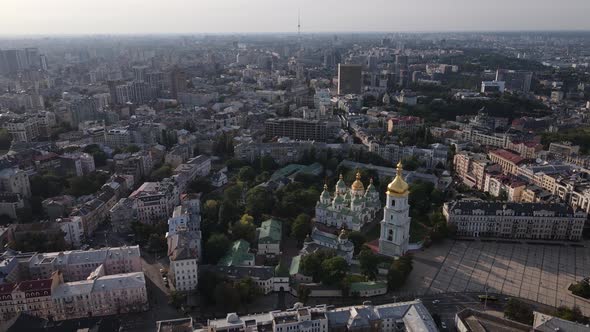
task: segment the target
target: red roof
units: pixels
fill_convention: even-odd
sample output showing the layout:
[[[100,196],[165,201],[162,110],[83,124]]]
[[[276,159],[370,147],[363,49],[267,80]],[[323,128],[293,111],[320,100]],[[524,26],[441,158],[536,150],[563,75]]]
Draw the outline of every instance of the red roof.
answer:
[[[52,279],[42,279],[40,280],[32,280],[20,282],[18,285],[19,290],[24,292],[29,291],[37,291],[51,289]]]
[[[518,164],[524,161],[525,159],[518,155],[509,151],[501,149],[498,150],[490,151],[490,154],[493,154],[499,157],[509,161],[515,164]]]
[[[13,283],[8,283],[0,285],[0,295],[6,294],[10,294],[16,288],[17,284]]]

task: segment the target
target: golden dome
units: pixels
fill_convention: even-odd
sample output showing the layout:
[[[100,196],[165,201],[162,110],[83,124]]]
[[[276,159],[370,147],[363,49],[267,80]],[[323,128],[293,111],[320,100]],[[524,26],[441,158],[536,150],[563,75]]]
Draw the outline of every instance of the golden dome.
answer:
[[[409,186],[405,181],[402,176],[403,168],[401,161],[397,164],[397,174],[396,176],[391,183],[388,184],[387,188],[387,192],[388,194],[397,195],[407,195],[409,191]]]
[[[357,191],[364,191],[364,186],[362,182],[361,181],[361,176],[360,172],[357,172],[356,175],[356,180],[353,182],[352,186],[352,190]]]

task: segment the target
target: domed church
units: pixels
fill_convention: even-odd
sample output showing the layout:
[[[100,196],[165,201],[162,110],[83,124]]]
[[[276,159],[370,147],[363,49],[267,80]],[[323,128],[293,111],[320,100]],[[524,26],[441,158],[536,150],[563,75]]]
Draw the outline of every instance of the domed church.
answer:
[[[315,214],[316,222],[331,226],[338,228],[344,228],[355,231],[359,231],[363,225],[372,221],[375,217],[381,206],[379,195],[371,179],[369,184],[366,189],[361,179],[360,171],[356,173],[356,179],[349,188],[345,183],[341,174],[332,195],[328,190],[327,184],[324,187],[324,191],[321,193],[320,198],[316,205]]]

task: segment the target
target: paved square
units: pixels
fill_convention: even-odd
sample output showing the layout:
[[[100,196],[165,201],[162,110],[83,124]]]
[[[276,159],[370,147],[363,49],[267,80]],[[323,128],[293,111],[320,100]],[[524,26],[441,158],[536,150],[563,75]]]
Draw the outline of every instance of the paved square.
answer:
[[[414,253],[414,268],[405,289],[418,294],[429,294],[445,292],[485,292],[486,286],[490,292],[529,299],[555,307],[562,305],[572,306],[577,305],[585,315],[590,315],[590,302],[575,298],[567,291],[567,287],[572,283],[590,275],[590,246],[541,245],[518,243],[507,243],[479,241],[451,241]]]

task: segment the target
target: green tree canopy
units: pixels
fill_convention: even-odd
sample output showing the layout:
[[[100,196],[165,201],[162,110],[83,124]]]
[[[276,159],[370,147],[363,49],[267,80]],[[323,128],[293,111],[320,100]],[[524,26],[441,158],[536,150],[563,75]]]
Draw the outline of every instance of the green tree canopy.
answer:
[[[273,193],[266,189],[261,187],[254,187],[247,192],[246,199],[246,203],[245,207],[246,213],[251,214],[255,219],[259,219],[264,214],[271,214],[275,202]]]
[[[238,180],[245,183],[251,183],[255,180],[257,173],[251,166],[245,166],[239,169],[241,170],[238,173]]]
[[[217,234],[212,234],[206,242],[204,247],[204,251],[205,261],[210,264],[215,264],[226,254],[230,247],[231,243],[227,236],[223,234],[215,233]]]
[[[299,241],[301,244],[305,238],[311,233],[312,228],[311,221],[311,217],[306,214],[299,214],[292,224],[291,227],[291,235]]]
[[[348,264],[344,258],[339,256],[326,259],[322,262],[322,270],[321,281],[328,285],[334,285],[338,284],[343,280],[347,273],[348,269]]]
[[[378,272],[379,257],[376,256],[371,249],[365,247],[361,251],[358,258],[360,263],[360,267],[362,274],[366,276],[370,280],[375,280],[377,276]]]

